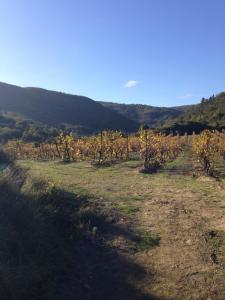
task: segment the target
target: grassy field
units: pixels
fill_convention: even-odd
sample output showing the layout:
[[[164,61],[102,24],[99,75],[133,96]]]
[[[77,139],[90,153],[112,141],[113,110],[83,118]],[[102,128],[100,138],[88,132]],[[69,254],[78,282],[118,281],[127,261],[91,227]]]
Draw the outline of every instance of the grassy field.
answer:
[[[17,165],[21,168],[26,169],[30,178],[42,179],[51,185],[62,188],[77,197],[88,199],[89,205],[93,206],[95,210],[106,218],[108,225],[95,220],[91,222],[91,229],[94,235],[102,239],[108,251],[112,251],[118,256],[109,258],[106,265],[100,256],[95,263],[101,270],[99,274],[101,279],[102,264],[106,266],[105,274],[115,274],[109,276],[110,280],[104,284],[103,293],[96,298],[92,295],[91,299],[106,299],[106,293],[109,299],[225,299],[225,193],[224,162],[220,162],[218,166],[221,176],[220,180],[203,176],[196,176],[193,167],[193,163],[187,151],[157,173],[152,175],[138,173],[142,163],[138,161],[126,162],[109,167],[99,168],[94,167],[87,162],[79,162],[68,164],[54,162],[18,161]],[[31,180],[27,179],[23,187],[23,193],[31,193]],[[115,278],[121,278],[122,275],[123,280],[117,290]],[[129,283],[129,287],[123,288],[125,283]],[[95,282],[97,287],[99,282]]]

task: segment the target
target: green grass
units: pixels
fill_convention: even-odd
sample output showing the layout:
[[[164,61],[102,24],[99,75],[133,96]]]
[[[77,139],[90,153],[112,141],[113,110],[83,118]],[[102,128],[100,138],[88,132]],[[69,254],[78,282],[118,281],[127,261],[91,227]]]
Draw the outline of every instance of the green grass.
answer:
[[[130,161],[109,167],[101,168],[96,168],[87,162],[77,162],[69,164],[64,164],[57,162],[40,162],[26,160],[28,161],[18,161],[17,165],[23,168],[27,168],[31,177],[42,178],[43,180],[52,182],[57,186],[65,189],[70,192],[75,193],[81,196],[86,196],[104,201],[109,202],[116,207],[121,206],[124,213],[133,213],[141,205],[142,201],[150,200],[154,194],[158,194],[160,198],[160,193],[168,189],[175,193],[193,193],[197,197],[203,197],[207,202],[214,198],[219,201],[223,199],[224,195],[218,188],[218,183],[213,179],[207,178],[202,180],[194,178],[191,176],[185,176],[174,173],[171,176],[168,163],[167,170],[160,171],[156,174],[143,174],[139,173],[140,161]],[[182,156],[172,163],[174,169],[177,163],[180,168],[182,162]],[[224,184],[223,178],[220,184]],[[26,189],[27,182],[23,188]],[[188,159],[185,157],[185,161]]]
[[[120,205],[119,208],[122,212],[128,215],[130,215],[134,214],[139,211],[139,208],[134,206],[128,205]]]
[[[141,251],[149,250],[150,249],[156,246],[159,246],[160,244],[160,236],[158,234],[149,232],[145,232],[147,233],[143,233],[138,237],[137,238],[136,245],[138,250]]]

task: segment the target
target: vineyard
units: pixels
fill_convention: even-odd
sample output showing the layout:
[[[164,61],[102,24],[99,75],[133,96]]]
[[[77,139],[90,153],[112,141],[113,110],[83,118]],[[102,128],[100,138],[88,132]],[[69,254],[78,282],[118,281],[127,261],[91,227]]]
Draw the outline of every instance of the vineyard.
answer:
[[[20,141],[10,141],[5,147],[5,152],[13,159],[53,160],[61,160],[65,162],[71,162],[87,160],[98,166],[105,165],[109,165],[113,163],[135,159],[144,159],[144,172],[153,172],[163,165],[167,162],[172,160],[177,157],[184,147],[185,143],[186,137],[176,136],[166,136],[160,133],[156,133],[150,130],[141,130],[138,134],[129,136],[116,131],[107,131],[104,131],[96,135],[79,138],[74,137],[73,134],[67,134],[61,133],[54,143],[24,143]]]
[[[225,132],[212,131],[206,130],[199,135],[192,134],[192,137],[175,135],[166,135],[147,129],[142,129],[135,135],[125,135],[121,132],[107,130],[95,135],[76,138],[72,133],[68,134],[61,133],[53,143],[25,143],[21,141],[10,141],[4,146],[4,150],[11,159],[51,160],[62,160],[63,162],[90,161],[93,165],[100,166],[109,165],[120,162],[136,159],[144,160],[142,171],[148,173],[153,173],[166,164],[178,157],[181,153],[188,145],[192,146],[192,158],[201,165],[201,169],[209,175],[213,175],[215,162],[220,157],[225,158]]]
[[[205,130],[201,134],[197,136],[193,135],[192,140],[192,145],[194,157],[196,158],[201,165],[203,171],[209,175],[214,175],[215,167],[215,162],[219,159],[217,158],[221,157],[225,160],[225,134],[224,130],[223,132]]]
[[[52,287],[51,293],[69,293],[72,300],[75,293],[78,299],[140,300],[153,299],[208,299],[223,300],[225,293],[224,275],[225,269],[225,163],[225,132],[205,131],[198,135],[167,135],[144,128],[135,135],[127,135],[113,131],[104,131],[92,136],[77,137],[71,134],[62,133],[51,143],[25,143],[19,140],[9,142],[3,146],[4,158],[15,160],[11,167],[5,169],[2,179],[8,178],[9,189],[1,185],[1,193],[4,228],[3,232],[4,268],[3,274],[7,279],[8,271],[13,278],[19,278],[25,288],[28,284],[38,289],[41,282],[46,282],[46,273],[53,268],[53,272],[48,273],[52,282],[56,282]],[[32,299],[32,295],[13,284],[17,296],[22,294],[21,299]],[[55,299],[54,296],[50,297],[48,287],[40,291],[41,299]],[[15,249],[20,249],[15,269],[11,269],[10,263],[15,257]],[[68,280],[58,282],[62,272],[66,272]],[[28,265],[26,258],[31,251],[35,256]],[[17,220],[20,216],[24,225],[21,230]],[[11,283],[6,281],[6,289],[11,291]],[[10,198],[9,204],[5,205],[4,197]],[[24,238],[21,247],[21,234]],[[16,248],[10,246],[15,244],[16,235]],[[14,192],[19,189],[19,195]]]
[[[71,198],[67,202],[64,196],[57,201],[60,221],[65,212],[63,202],[67,208],[73,203],[84,203],[81,211],[84,215],[91,238],[91,246],[85,239],[81,241],[83,256],[76,252],[77,260],[81,265],[80,270],[85,274],[81,282],[91,288],[84,288],[84,294],[92,293],[91,299],[136,299],[208,299],[223,300],[225,293],[224,275],[225,269],[225,193],[224,135],[217,132],[204,132],[200,135],[186,136],[166,136],[149,131],[141,131],[138,135],[128,137],[119,135],[112,141],[112,133],[110,133],[111,143],[106,132],[96,136],[79,139],[69,136],[73,149],[67,148],[70,142],[66,145],[58,140],[57,145],[40,145],[42,149],[34,145],[23,145],[20,152],[28,146],[37,152],[32,160],[29,153],[20,153],[22,159],[15,161],[16,166],[27,172],[27,179],[23,188],[25,193],[33,195],[37,191],[49,190],[54,199],[55,189],[63,187],[66,196],[69,192]],[[46,203],[46,214],[55,220],[55,206],[50,215],[51,202],[48,198],[40,203]],[[99,243],[100,236],[104,240],[103,253],[98,253],[92,244],[95,240]],[[132,288],[138,289],[138,293],[129,294],[130,289],[126,287],[126,280],[132,283]],[[48,157],[44,151],[48,148],[55,153],[53,157]],[[73,214],[70,210],[65,215],[66,220]],[[210,168],[206,168],[205,160],[210,162]],[[220,175],[219,179],[214,176],[206,176],[207,172],[211,175]],[[117,258],[108,254],[116,251]],[[95,217],[89,217],[93,208]],[[50,187],[43,185],[43,181],[49,183]],[[122,285],[122,289],[117,289],[118,285]],[[32,178],[36,180],[32,186]],[[145,294],[154,296],[148,298]],[[128,267],[127,261],[132,262]],[[140,276],[141,271],[146,275]],[[96,146],[96,139],[100,142]],[[150,175],[145,172],[155,173]],[[96,218],[96,214],[101,216]]]

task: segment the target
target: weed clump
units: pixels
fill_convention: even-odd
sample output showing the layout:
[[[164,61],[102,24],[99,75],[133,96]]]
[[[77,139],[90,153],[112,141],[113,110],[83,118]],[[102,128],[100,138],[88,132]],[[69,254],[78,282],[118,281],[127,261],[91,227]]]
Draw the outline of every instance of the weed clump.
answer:
[[[156,246],[159,246],[161,238],[160,237],[158,234],[149,232],[145,232],[147,233],[141,233],[140,236],[138,236],[135,238],[136,246],[139,251],[143,251],[148,250]]]

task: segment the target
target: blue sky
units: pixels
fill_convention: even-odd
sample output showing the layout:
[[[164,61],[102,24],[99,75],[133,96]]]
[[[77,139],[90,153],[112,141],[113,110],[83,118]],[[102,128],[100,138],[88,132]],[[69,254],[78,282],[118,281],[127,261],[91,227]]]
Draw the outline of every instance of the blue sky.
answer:
[[[6,82],[23,86],[35,86],[89,96],[93,99],[126,103],[140,103],[158,106],[169,106],[196,103],[202,98],[225,90],[225,0],[68,0],[0,0],[0,81]]]

